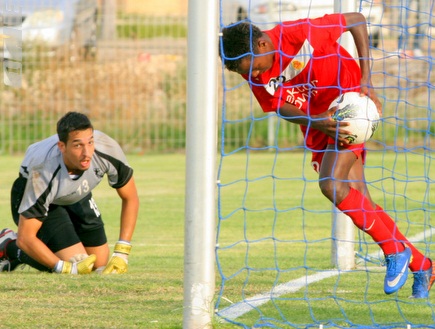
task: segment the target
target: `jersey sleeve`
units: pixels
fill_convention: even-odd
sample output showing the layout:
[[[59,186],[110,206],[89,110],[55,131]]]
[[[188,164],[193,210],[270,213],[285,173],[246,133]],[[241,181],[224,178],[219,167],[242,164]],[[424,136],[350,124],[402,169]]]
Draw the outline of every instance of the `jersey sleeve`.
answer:
[[[28,176],[25,188],[18,212],[27,218],[35,218],[42,221],[47,215],[49,207],[52,202],[58,186],[56,178],[61,169],[60,164],[57,168],[53,168],[49,171],[41,165],[42,166],[35,166],[30,172]]]
[[[284,22],[282,30],[283,38],[288,40],[289,37],[294,42],[303,42],[303,40],[308,40],[313,47],[318,50],[324,47],[328,48],[338,40],[343,33],[347,30],[345,16],[339,13],[334,14],[328,14],[321,17],[310,19],[305,19],[294,22],[287,26]],[[286,33],[288,31],[291,33]]]
[[[54,199],[57,192],[58,185],[56,178],[59,173],[61,168],[60,163],[61,157],[57,145],[58,139],[57,135],[52,135],[51,137],[35,143],[29,146],[20,167],[20,175],[26,182],[20,202],[18,212],[27,218],[34,218],[42,220],[47,216],[48,210],[51,203]]]
[[[266,31],[274,42],[278,53],[283,54],[280,72],[288,71],[287,67],[301,63],[305,63],[307,68],[297,69],[304,73],[313,64],[308,64],[307,57],[318,60],[323,58],[327,59],[332,54],[336,54],[340,51],[337,41],[346,30],[346,23],[344,15],[340,14],[331,14],[319,18],[311,19],[302,19],[295,21],[284,22],[271,30]],[[264,112],[270,112],[277,111],[283,104],[287,102],[300,108],[301,104],[294,104],[291,95],[285,92],[286,88],[293,87],[293,82],[296,90],[298,86],[306,85],[306,81],[289,79],[284,84],[285,88],[278,88],[273,95],[266,90],[267,85],[256,84],[250,81],[248,75],[241,75],[247,80],[254,95]],[[300,61],[298,56],[302,56],[304,60]],[[296,49],[299,53],[290,52]]]
[[[95,151],[96,155],[105,163],[106,169],[106,173],[108,177],[108,181],[110,186],[114,188],[120,188],[127,184],[130,179],[133,175],[133,169],[129,166],[125,155],[121,147],[115,140],[108,136],[100,132],[95,131],[95,135],[97,136],[97,143]]]

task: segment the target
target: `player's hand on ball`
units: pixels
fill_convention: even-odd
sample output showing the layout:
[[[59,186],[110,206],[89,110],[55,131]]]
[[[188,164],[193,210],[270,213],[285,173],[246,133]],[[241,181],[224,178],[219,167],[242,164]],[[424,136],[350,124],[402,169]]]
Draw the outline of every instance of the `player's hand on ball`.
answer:
[[[62,274],[88,274],[92,272],[93,267],[96,260],[96,255],[86,255],[76,255],[69,260],[71,261],[67,261],[59,260],[54,269],[54,272]]]
[[[124,241],[118,241],[115,245],[114,252],[111,258],[106,266],[102,272],[102,274],[113,274],[111,273],[117,274],[126,273],[128,269],[128,257],[130,253],[131,249],[131,243]]]

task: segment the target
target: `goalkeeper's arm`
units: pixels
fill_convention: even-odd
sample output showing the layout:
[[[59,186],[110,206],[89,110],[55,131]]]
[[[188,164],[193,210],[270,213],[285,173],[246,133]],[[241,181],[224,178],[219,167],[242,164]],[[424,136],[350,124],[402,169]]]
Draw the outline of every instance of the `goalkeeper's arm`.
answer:
[[[86,255],[86,259],[83,259],[78,262],[69,262],[61,260],[36,236],[42,225],[41,221],[35,218],[27,218],[22,215],[20,215],[18,230],[17,246],[32,260],[57,273],[83,274],[91,272],[96,259],[95,255],[90,256]]]
[[[137,219],[139,207],[139,200],[135,183],[133,177],[131,177],[127,184],[122,187],[117,189],[118,194],[122,200],[121,221],[119,240],[115,245],[114,252],[108,263],[102,272],[103,274],[116,273],[125,273],[128,269],[128,257],[131,250],[131,246],[130,242],[134,231]]]

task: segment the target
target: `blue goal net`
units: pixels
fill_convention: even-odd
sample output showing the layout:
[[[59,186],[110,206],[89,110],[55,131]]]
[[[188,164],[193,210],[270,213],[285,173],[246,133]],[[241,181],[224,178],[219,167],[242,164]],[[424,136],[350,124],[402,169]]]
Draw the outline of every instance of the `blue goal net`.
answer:
[[[261,103],[262,92],[254,89],[269,87],[257,76],[256,69],[262,74],[259,52],[252,40],[248,54],[251,61],[247,71],[235,70],[245,76],[230,71],[228,64],[238,59],[230,50],[224,51],[222,34],[220,40],[220,53],[222,61],[220,103],[220,160],[218,176],[218,216],[216,254],[218,278],[218,291],[215,308],[218,319],[243,328],[435,328],[435,291],[422,298],[409,298],[417,288],[415,271],[407,268],[408,279],[398,291],[386,295],[384,278],[390,266],[378,242],[357,227],[348,238],[337,238],[332,232],[346,220],[320,190],[321,180],[312,165],[313,149],[297,124],[290,122],[274,111],[265,111],[266,106]],[[364,180],[377,211],[387,214],[394,223],[393,236],[397,229],[418,252],[410,261],[420,262],[426,271],[426,277],[431,258],[435,259],[433,243],[435,230],[434,154],[435,140],[434,57],[435,49],[434,36],[434,0],[393,0],[389,1],[357,0],[354,9],[366,17],[369,42],[370,79],[383,109],[383,114],[375,134],[365,145]],[[263,31],[303,18],[315,18],[338,11],[346,12],[339,1],[288,1],[220,0],[220,30],[245,23],[253,24]],[[353,248],[348,258],[352,268],[337,267],[336,257],[340,250],[334,250],[340,239]],[[302,69],[309,68],[314,58],[309,50],[303,53]],[[316,92],[316,85],[299,81],[294,87]],[[279,55],[291,63],[298,56],[281,51]],[[325,69],[328,74],[346,77],[346,72]],[[349,48],[358,63],[361,55]],[[350,177],[346,182],[352,185],[358,183]],[[262,53],[264,57],[278,52],[268,51]],[[240,40],[230,45],[242,44]]]

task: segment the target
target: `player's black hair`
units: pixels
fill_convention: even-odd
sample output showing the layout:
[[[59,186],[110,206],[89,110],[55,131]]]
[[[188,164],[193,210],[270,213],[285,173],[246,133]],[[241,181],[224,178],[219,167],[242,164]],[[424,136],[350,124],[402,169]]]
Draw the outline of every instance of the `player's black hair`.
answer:
[[[64,142],[66,144],[68,140],[69,134],[70,132],[75,131],[82,130],[86,130],[90,128],[93,129],[93,127],[88,117],[81,113],[72,111],[67,113],[58,121],[57,126],[57,133],[60,141]]]
[[[241,63],[244,58],[250,58],[254,54],[258,53],[257,41],[262,35],[262,31],[256,26],[247,22],[240,22],[222,29],[222,34],[221,45],[219,54],[223,60],[226,68],[231,71],[237,71]]]

